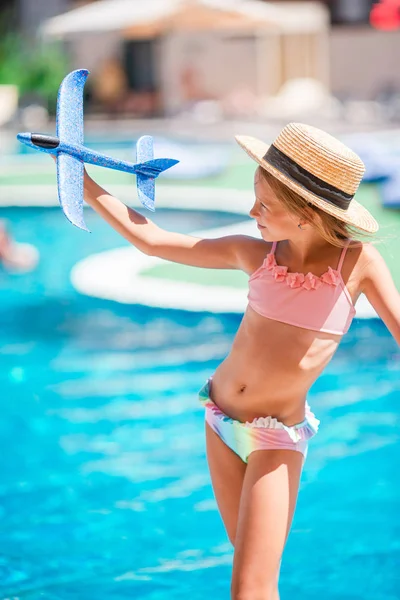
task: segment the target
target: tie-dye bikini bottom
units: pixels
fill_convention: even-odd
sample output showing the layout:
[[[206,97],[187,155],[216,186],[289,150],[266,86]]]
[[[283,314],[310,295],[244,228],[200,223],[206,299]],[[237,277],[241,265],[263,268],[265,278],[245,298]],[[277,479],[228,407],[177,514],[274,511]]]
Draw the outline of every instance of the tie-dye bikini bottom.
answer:
[[[211,378],[209,378],[199,392],[199,399],[205,408],[205,417],[207,422],[228,447],[232,449],[246,464],[249,456],[255,450],[280,449],[286,449],[298,451],[303,454],[303,466],[307,456],[308,448],[308,441],[317,433],[320,422],[311,411],[307,402],[306,407],[305,419],[300,423],[288,427],[274,417],[259,417],[250,422],[242,422],[231,418],[221,411],[209,396],[210,390]]]

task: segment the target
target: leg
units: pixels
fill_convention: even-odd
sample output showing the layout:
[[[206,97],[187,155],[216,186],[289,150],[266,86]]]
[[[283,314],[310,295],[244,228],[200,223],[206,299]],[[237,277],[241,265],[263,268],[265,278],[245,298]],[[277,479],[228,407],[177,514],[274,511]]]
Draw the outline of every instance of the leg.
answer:
[[[296,503],[303,461],[303,456],[300,451],[286,450],[260,450],[250,454],[243,485],[236,536],[232,583],[232,600],[278,600],[279,596],[277,583],[281,559],[285,544],[291,525]]]
[[[240,499],[246,467],[246,464],[219,438],[206,421],[206,438],[207,458],[214,492],[219,510],[229,538],[233,546],[235,543],[235,538]]]

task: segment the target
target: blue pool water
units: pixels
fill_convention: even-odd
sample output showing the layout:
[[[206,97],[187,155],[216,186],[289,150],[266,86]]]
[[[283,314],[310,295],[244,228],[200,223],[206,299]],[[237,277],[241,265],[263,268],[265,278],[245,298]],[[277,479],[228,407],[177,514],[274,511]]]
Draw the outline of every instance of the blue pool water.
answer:
[[[70,227],[58,209],[2,209],[0,218],[7,218],[17,239],[36,243],[43,259],[36,273],[23,276],[0,273],[1,476],[0,481],[0,597],[32,600],[109,599],[179,600],[228,599],[232,552],[217,512],[207,471],[203,433],[203,410],[195,398],[199,387],[226,355],[240,321],[239,315],[220,316],[122,305],[79,296],[68,282],[72,264],[89,254],[126,243],[92,213],[85,215],[91,236]],[[355,321],[327,370],[312,389],[309,402],[321,422],[320,432],[311,442],[292,529],[282,562],[280,598],[302,600],[394,600],[400,598],[399,440],[400,360],[398,348],[380,321]],[[157,221],[163,227],[184,231],[231,223],[236,217],[203,213],[187,214],[158,210]]]

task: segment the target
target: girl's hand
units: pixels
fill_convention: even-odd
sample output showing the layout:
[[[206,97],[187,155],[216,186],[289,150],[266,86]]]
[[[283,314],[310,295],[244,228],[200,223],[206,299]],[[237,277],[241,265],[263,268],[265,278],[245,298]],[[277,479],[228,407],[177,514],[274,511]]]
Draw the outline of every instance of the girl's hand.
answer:
[[[51,158],[53,159],[56,164],[57,161],[57,155],[55,154],[50,154]],[[84,177],[85,179],[89,178],[89,177],[85,168],[84,169]]]

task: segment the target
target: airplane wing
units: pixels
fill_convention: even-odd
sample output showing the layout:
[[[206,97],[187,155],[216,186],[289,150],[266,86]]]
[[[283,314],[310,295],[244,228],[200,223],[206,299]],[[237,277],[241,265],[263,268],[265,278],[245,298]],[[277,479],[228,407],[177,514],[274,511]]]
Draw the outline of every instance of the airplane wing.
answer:
[[[83,162],[65,153],[61,152],[57,154],[57,169],[58,191],[59,201],[63,211],[68,220],[74,225],[83,230],[89,231],[83,219],[83,188],[84,166]]]
[[[82,69],[71,72],[65,77],[60,86],[58,94],[57,105],[57,121],[56,126],[57,136],[61,141],[77,145],[82,145],[84,141],[83,114],[83,90],[89,71]]]
[[[57,135],[61,142],[77,145],[83,145],[84,139],[83,116],[83,89],[89,72],[83,69],[74,71],[67,75],[61,83],[58,94],[57,107],[57,121],[56,125]],[[57,177],[59,202],[66,217],[72,224],[84,230],[89,231],[83,219],[83,188],[84,166],[81,161],[60,151],[57,155]]]

